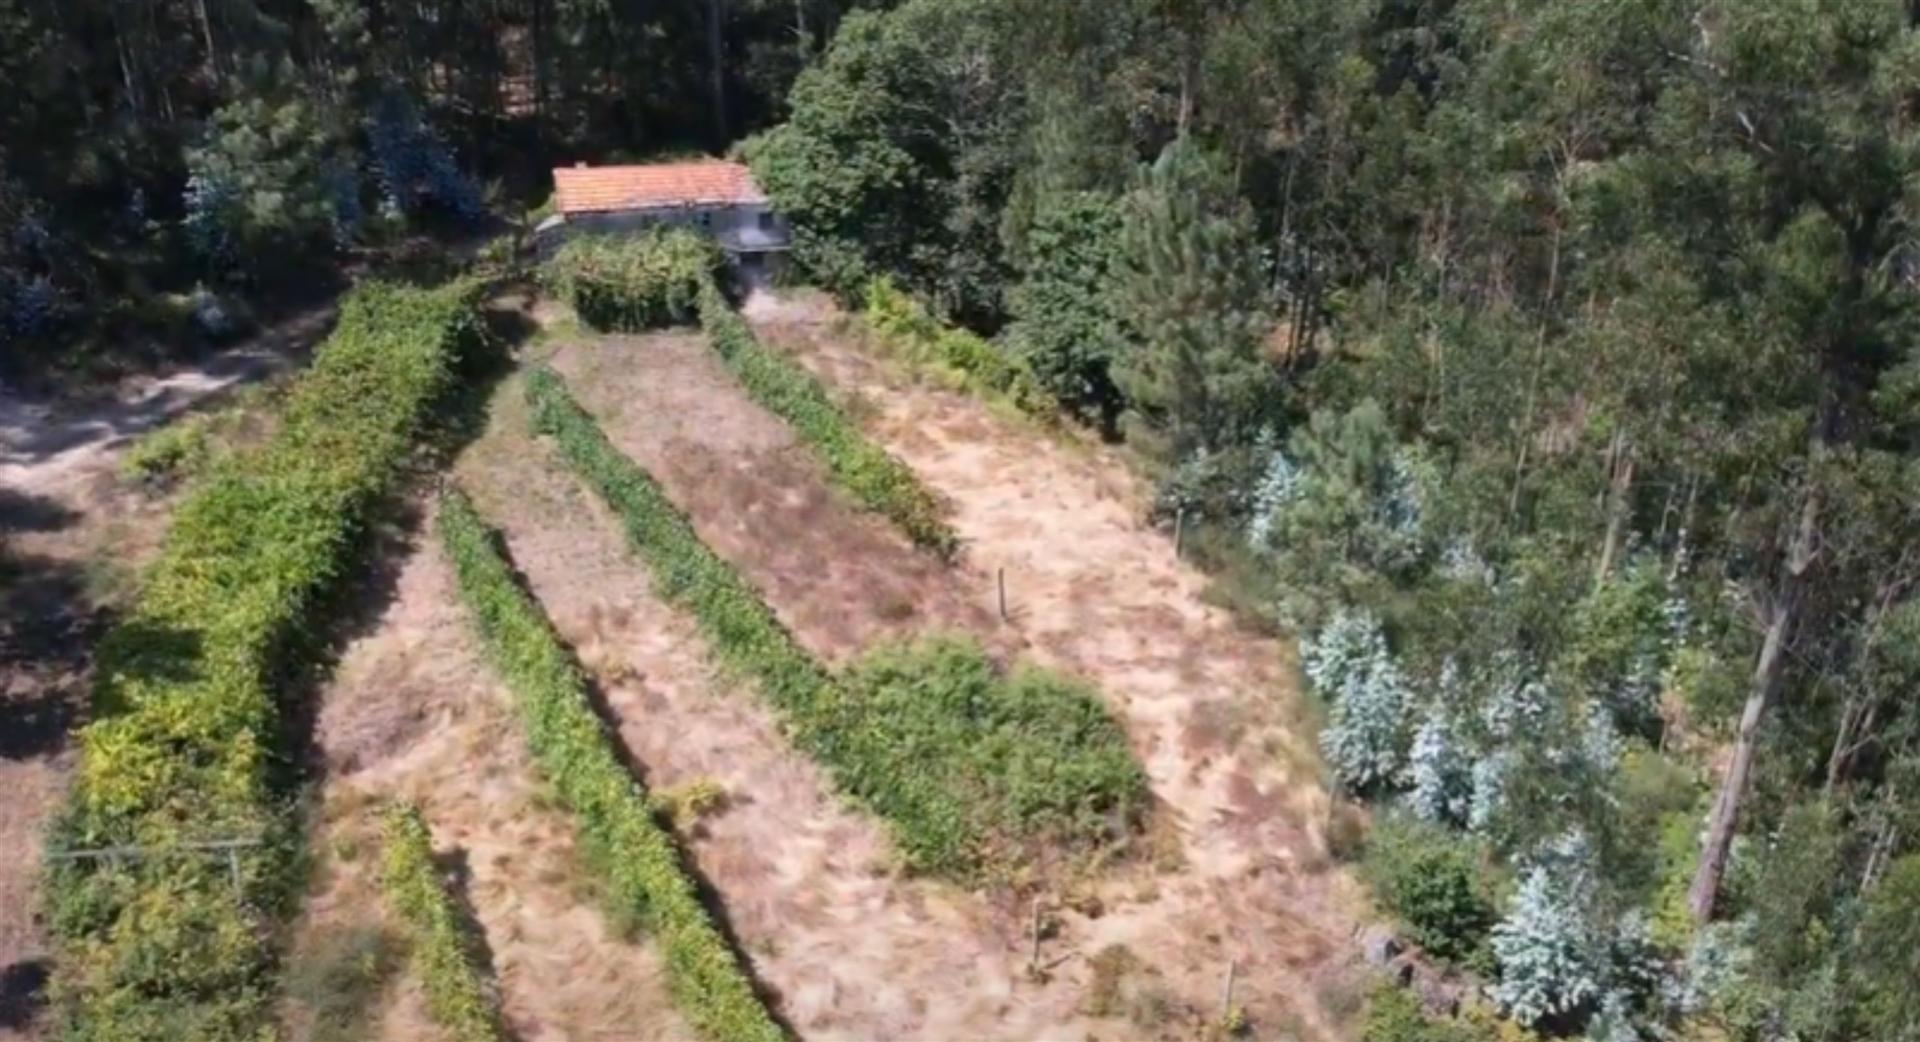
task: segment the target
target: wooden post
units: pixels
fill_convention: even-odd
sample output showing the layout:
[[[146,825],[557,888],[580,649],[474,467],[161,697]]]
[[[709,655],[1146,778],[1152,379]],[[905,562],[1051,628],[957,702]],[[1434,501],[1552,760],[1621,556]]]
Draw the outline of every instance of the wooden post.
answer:
[[[1224,980],[1220,1018],[1223,1024],[1228,1022],[1232,1015],[1233,1005],[1233,995],[1237,965],[1235,961],[1230,959],[1227,968]]]
[[[236,895],[239,896],[242,890],[241,875],[238,847],[227,847],[231,882]]]
[[[1174,554],[1177,561],[1181,555],[1184,530],[1184,508],[1180,508],[1176,514],[1176,523],[1174,535]]]
[[[1040,898],[1035,896],[1032,907],[1032,948],[1030,957],[1029,974],[1038,973],[1038,962],[1040,954],[1041,934],[1041,905]]]
[[[998,604],[999,614],[1002,621],[1007,621],[1008,615],[1006,597],[1005,572],[1004,565],[997,569]]]

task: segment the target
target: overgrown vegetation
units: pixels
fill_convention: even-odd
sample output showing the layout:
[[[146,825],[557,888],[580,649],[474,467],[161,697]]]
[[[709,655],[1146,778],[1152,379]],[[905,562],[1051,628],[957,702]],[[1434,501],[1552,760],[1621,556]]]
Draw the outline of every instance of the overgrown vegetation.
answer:
[[[417,806],[402,804],[389,808],[383,820],[384,848],[381,866],[382,888],[394,911],[406,925],[409,935],[409,956],[422,983],[429,1012],[454,1042],[503,1042],[508,1038],[500,1015],[498,995],[491,986],[478,940],[445,883],[433,852],[430,833]]]
[[[338,326],[289,394],[281,426],[270,442],[219,467],[183,503],[135,607],[99,645],[93,721],[78,733],[79,761],[70,798],[49,847],[72,849],[138,844],[143,857],[53,862],[49,867],[49,923],[61,946],[53,989],[71,1040],[255,1039],[268,1022],[275,920],[287,901],[295,843],[280,786],[278,685],[316,620],[309,616],[321,593],[347,570],[354,541],[376,500],[398,474],[425,409],[445,388],[455,357],[477,332],[472,286],[458,284],[432,291],[365,283],[343,301]],[[237,852],[237,880],[224,858],[187,845],[234,838],[261,841]]]
[[[865,506],[886,516],[916,543],[946,558],[958,552],[959,538],[944,519],[941,504],[907,466],[865,437],[814,377],[786,356],[763,347],[712,279],[699,289],[700,324],[716,351],[755,401],[785,420],[812,447],[834,480]]]
[[[1000,677],[977,648],[951,643],[883,652],[837,681],[800,646],[738,572],[709,549],[646,473],[611,445],[553,372],[541,369],[529,376],[528,391],[539,429],[555,437],[565,458],[621,519],[629,542],[648,567],[659,595],[693,614],[723,665],[754,680],[785,719],[797,745],[829,768],[841,789],[872,807],[889,825],[909,865],[924,871],[966,878],[1041,841],[1082,849],[1109,837],[1144,810],[1144,779],[1119,730],[1092,693],[1034,670]]]
[[[869,280],[863,292],[862,317],[886,349],[919,367],[936,369],[970,392],[1007,403],[1022,412],[1044,420],[1054,419],[1060,407],[1025,362],[972,332],[943,324],[885,277]]]
[[[630,235],[614,236],[581,235],[566,242],[542,267],[542,280],[550,291],[571,305],[583,321],[595,329],[634,332],[693,321],[696,314],[696,300],[700,287],[715,276],[721,257],[711,240],[685,229],[655,229]]]
[[[287,1036],[293,1042],[363,1042],[375,1033],[374,1019],[382,996],[402,962],[401,946],[395,937],[377,925],[354,924],[322,929],[289,955],[282,990],[294,1012]]]
[[[459,590],[489,658],[518,701],[530,751],[539,767],[573,817],[586,857],[607,886],[612,899],[645,923],[661,947],[675,1004],[700,1033],[716,1042],[772,1042],[786,1037],[756,993],[741,958],[715,926],[681,860],[674,838],[660,825],[644,790],[621,763],[605,724],[595,712],[584,676],[537,603],[521,588],[490,530],[465,495],[455,490],[441,497],[438,530],[457,575]]]

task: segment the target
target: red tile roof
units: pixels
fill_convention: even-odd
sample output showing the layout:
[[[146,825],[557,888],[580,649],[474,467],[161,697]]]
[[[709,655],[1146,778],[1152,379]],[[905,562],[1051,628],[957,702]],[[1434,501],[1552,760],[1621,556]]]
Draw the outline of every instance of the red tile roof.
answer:
[[[693,161],[621,166],[557,168],[553,171],[557,209],[561,214],[603,212],[673,205],[709,205],[759,203],[767,201],[744,164],[709,159]]]

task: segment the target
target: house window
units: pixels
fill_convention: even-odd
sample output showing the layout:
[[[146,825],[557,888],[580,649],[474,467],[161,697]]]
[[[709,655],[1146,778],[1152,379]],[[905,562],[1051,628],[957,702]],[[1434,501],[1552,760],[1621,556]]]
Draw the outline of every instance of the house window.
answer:
[[[710,211],[701,211],[698,216],[699,223],[703,230],[710,230],[712,223],[712,215]]]
[[[776,219],[774,213],[767,211],[762,211],[757,216],[757,225],[759,230],[765,232],[772,232],[776,230]]]

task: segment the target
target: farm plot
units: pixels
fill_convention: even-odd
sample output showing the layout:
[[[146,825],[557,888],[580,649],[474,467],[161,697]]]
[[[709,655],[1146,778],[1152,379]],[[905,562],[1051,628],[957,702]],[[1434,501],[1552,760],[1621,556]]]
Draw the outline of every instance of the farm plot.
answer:
[[[427,1012],[418,980],[408,969],[364,1021],[322,1022],[325,1004],[308,1001],[306,979],[328,980],[331,954],[343,939],[391,932],[380,889],[381,809],[394,797],[418,802],[441,848],[452,848],[465,897],[489,947],[508,1027],[520,1042],[628,1038],[691,1040],[698,1037],[677,1013],[666,991],[662,961],[645,938],[630,942],[610,930],[601,898],[575,851],[572,827],[534,771],[507,695],[483,664],[428,517],[412,527],[396,556],[388,602],[368,631],[347,646],[322,697],[315,732],[316,755],[324,777],[314,853],[321,863],[291,950],[283,1018],[295,1040],[356,1039],[370,1035],[393,1042],[443,1038]]]
[[[489,430],[462,458],[456,472],[490,522],[500,527],[513,561],[565,640],[593,675],[622,742],[655,793],[703,790],[718,795],[718,805],[682,832],[697,869],[711,888],[761,982],[778,996],[779,1011],[802,1037],[828,1039],[1072,1038],[1114,1036],[1117,1026],[1083,1014],[1084,988],[1069,977],[1029,980],[1029,908],[976,897],[936,883],[900,876],[878,821],[849,809],[817,767],[794,750],[765,701],[715,672],[711,651],[688,616],[655,598],[647,572],[624,547],[618,521],[574,478],[548,442],[532,438],[524,397],[511,386],[497,396]],[[776,425],[723,380],[688,406],[710,421],[718,408],[741,414],[704,428],[726,436]],[[614,341],[624,350],[686,337],[663,335]],[[876,519],[890,552],[911,552]],[[761,533],[774,543],[787,531],[785,520]],[[704,359],[702,344],[692,341],[684,358]]]
[[[986,596],[994,571],[1007,570],[1012,633],[1039,660],[1094,680],[1122,715],[1178,837],[1165,857],[1182,865],[1125,893],[1116,885],[1103,888],[1101,917],[1063,916],[1063,945],[1085,953],[1108,951],[1111,964],[1153,966],[1191,1003],[1218,1003],[1223,967],[1232,961],[1238,973],[1237,998],[1255,1025],[1287,1025],[1304,1036],[1333,1037],[1352,1004],[1351,936],[1358,904],[1354,888],[1325,853],[1329,806],[1292,683],[1287,646],[1242,632],[1224,612],[1203,603],[1204,577],[1173,560],[1170,541],[1141,524],[1140,495],[1120,462],[1091,447],[1064,445],[996,418],[976,399],[917,384],[867,352],[853,324],[820,297],[761,300],[749,311],[763,340],[790,351],[839,393],[873,403],[868,430],[952,504],[952,523],[968,545],[968,562],[956,581]]]

